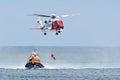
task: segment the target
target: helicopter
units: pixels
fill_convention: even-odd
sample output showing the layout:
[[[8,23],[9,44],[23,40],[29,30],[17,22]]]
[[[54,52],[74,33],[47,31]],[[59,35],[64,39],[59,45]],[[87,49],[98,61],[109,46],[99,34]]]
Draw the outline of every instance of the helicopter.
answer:
[[[40,30],[45,34],[43,35],[47,35],[47,32],[55,32],[56,34],[57,35],[62,32],[63,28],[64,30],[64,25],[62,20],[60,19],[64,17],[65,17],[78,15],[79,14],[74,14],[62,15],[58,16],[55,14],[48,15],[42,14],[33,14],[33,16],[37,16],[38,17],[37,24],[39,24],[39,27],[37,28],[31,28],[34,30]],[[49,19],[44,21],[44,26],[42,22],[41,17],[49,18]]]

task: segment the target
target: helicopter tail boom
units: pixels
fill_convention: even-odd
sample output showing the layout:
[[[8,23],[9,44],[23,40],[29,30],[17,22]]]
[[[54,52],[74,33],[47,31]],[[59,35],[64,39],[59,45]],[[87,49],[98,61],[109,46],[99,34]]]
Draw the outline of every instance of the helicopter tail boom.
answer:
[[[44,28],[45,27],[42,27],[38,28],[30,28],[33,30],[43,30]]]

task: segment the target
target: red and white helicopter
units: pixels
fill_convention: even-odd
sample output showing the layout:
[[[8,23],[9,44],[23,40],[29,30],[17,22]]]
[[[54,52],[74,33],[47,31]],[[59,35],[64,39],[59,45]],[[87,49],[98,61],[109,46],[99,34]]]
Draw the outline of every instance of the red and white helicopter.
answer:
[[[33,16],[37,16],[38,18],[37,22],[40,26],[37,28],[31,28],[35,30],[40,30],[45,34],[43,35],[47,35],[47,33],[48,31],[53,32],[57,33],[56,34],[57,36],[60,32],[61,34],[61,32],[64,28],[63,22],[62,22],[61,18],[70,16],[74,16],[78,14],[71,14],[65,15],[57,16],[54,14],[49,15],[39,14],[33,14]],[[51,18],[49,19],[44,21],[44,26],[41,19],[41,17]]]

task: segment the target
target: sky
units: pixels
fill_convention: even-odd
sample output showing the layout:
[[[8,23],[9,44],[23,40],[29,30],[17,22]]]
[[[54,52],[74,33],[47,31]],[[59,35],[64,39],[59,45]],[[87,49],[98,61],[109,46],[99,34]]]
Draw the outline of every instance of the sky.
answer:
[[[1,0],[0,3],[0,46],[120,46],[120,0]],[[43,14],[54,14],[58,15],[69,14],[80,14],[80,15],[72,17],[67,17],[62,19],[65,27],[61,34],[57,35],[54,34],[56,33],[48,33],[45,37],[41,31],[30,30],[30,28],[34,28],[38,27],[37,22],[36,24],[37,17],[31,16],[27,16],[34,13]]]

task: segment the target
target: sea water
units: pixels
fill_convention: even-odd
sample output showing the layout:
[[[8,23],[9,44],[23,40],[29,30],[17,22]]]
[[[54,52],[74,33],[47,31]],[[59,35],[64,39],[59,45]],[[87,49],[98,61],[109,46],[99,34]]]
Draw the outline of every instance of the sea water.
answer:
[[[120,47],[76,47],[71,46],[67,47],[68,46],[63,47],[49,46],[50,47],[40,46],[3,46],[5,47],[0,47],[0,80],[120,80]],[[43,65],[46,67],[42,69],[36,69],[28,70],[24,67],[29,57],[35,48],[37,50]],[[54,54],[56,58],[56,60],[54,60],[49,56],[52,54]]]

